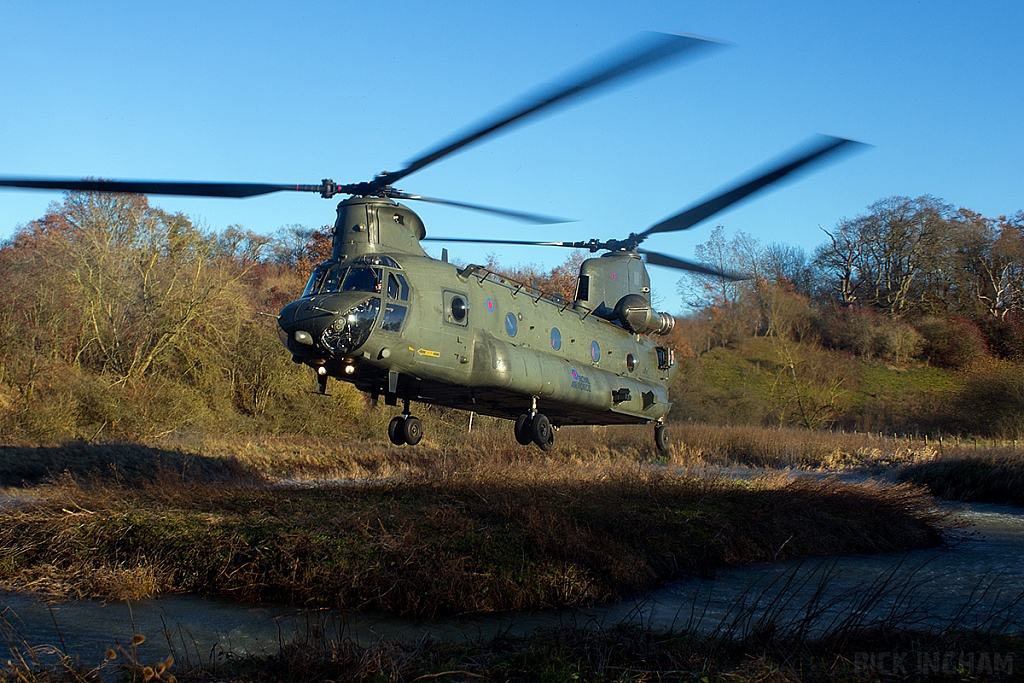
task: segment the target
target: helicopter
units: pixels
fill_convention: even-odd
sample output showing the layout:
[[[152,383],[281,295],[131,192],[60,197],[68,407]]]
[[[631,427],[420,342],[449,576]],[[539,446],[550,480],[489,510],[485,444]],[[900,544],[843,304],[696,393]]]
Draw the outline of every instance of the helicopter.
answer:
[[[396,182],[480,140],[544,112],[721,44],[695,35],[647,34],[629,46],[517,101],[510,108],[414,159],[399,171],[382,173],[368,181],[341,185],[329,179],[310,185],[216,182],[80,180],[35,178],[0,178],[0,186],[37,189],[243,198],[284,191],[313,192],[326,199],[348,194],[337,206],[330,259],[315,267],[301,296],[277,314],[277,334],[294,361],[311,367],[324,394],[330,378],[350,383],[370,396],[371,404],[402,405],[402,412],[388,423],[388,438],[394,445],[416,445],[423,437],[422,421],[409,410],[413,402],[451,407],[511,420],[515,441],[547,451],[553,447],[555,429],[565,425],[653,424],[655,446],[664,454],[671,446],[665,420],[670,410],[669,389],[679,371],[673,349],[661,340],[675,327],[672,315],[653,309],[647,264],[731,279],[744,277],[639,246],[652,235],[685,230],[802,170],[861,145],[845,138],[819,136],[774,164],[643,230],[620,238],[579,241],[546,241],[429,237],[420,216],[397,200],[432,202],[538,224],[564,222],[553,217],[407,193],[394,187]],[[438,260],[423,250],[424,241],[552,246],[586,250],[596,255],[582,262],[573,299],[551,294],[480,265],[457,266],[448,261],[446,248]]]

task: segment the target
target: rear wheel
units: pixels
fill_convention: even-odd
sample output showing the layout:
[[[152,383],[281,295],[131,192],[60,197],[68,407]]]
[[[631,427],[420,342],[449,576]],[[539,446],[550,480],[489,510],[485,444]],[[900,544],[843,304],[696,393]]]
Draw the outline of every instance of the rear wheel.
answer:
[[[395,445],[404,445],[405,443],[402,430],[403,417],[396,416],[389,422],[387,430],[389,440]]]
[[[409,445],[414,446],[419,443],[423,435],[422,423],[419,419],[413,416],[409,416],[404,419],[402,426],[401,433],[405,442]]]
[[[553,430],[547,417],[538,413],[533,418],[530,426],[530,430],[533,442],[546,452],[551,449],[553,445]]]
[[[531,418],[528,413],[524,413],[517,418],[514,425],[514,432],[516,441],[521,445],[525,446],[533,443],[531,424]]]

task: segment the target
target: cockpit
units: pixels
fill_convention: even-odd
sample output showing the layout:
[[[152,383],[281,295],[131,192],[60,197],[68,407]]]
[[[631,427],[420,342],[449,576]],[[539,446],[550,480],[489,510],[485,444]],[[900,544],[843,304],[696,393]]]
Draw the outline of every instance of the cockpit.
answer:
[[[350,353],[364,344],[374,328],[386,333],[400,334],[407,314],[410,288],[399,264],[388,256],[362,256],[347,266],[333,260],[323,263],[314,270],[300,300],[313,298],[318,302],[311,306],[307,304],[285,307],[279,320],[287,338],[293,337],[297,343],[309,346],[317,344],[336,355]],[[332,320],[323,318],[321,314],[332,306],[328,302],[338,300],[336,296],[354,292],[369,295],[356,303],[346,303],[342,313]],[[351,302],[353,297],[346,297],[344,301]]]

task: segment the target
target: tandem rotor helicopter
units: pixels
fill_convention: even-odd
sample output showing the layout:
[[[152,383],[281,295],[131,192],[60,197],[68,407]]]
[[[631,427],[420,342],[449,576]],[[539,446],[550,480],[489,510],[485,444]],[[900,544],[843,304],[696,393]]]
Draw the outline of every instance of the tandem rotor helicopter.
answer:
[[[860,144],[846,139],[821,136],[767,169],[637,233],[614,239],[564,242],[487,239],[428,238],[421,218],[396,199],[433,202],[534,223],[562,222],[544,216],[410,194],[393,187],[396,182],[492,134],[577,97],[703,51],[719,43],[691,36],[649,33],[632,46],[520,100],[509,109],[415,159],[399,171],[381,173],[370,181],[341,185],[327,179],[316,185],[0,178],[0,186],[37,189],[242,198],[283,191],[314,192],[325,198],[350,195],[338,204],[331,258],[315,268],[301,297],[284,307],[278,316],[278,334],[294,361],[313,368],[323,394],[331,377],[351,383],[377,400],[404,408],[387,426],[390,442],[415,446],[423,436],[422,422],[409,411],[413,401],[456,408],[513,420],[515,440],[550,450],[555,428],[566,425],[653,424],[656,448],[667,452],[669,441],[665,420],[671,406],[667,390],[678,372],[673,350],[657,339],[672,331],[675,319],[652,308],[647,264],[735,279],[741,276],[639,247],[649,236],[687,229],[797,171]],[[568,247],[602,253],[581,263],[574,300],[564,300],[476,265],[461,267],[428,256],[420,242],[427,240]]]

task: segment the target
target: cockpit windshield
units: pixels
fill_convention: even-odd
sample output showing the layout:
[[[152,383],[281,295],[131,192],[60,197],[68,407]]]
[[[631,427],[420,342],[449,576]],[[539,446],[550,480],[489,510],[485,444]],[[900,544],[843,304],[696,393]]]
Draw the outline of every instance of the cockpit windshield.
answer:
[[[351,291],[377,293],[381,292],[383,277],[382,268],[376,267],[358,266],[350,268],[346,268],[334,263],[323,263],[315,269],[303,293],[304,297],[321,294]]]
[[[381,290],[382,276],[382,270],[379,268],[363,267],[352,267],[349,271],[344,280],[341,291],[375,292],[379,293]]]

